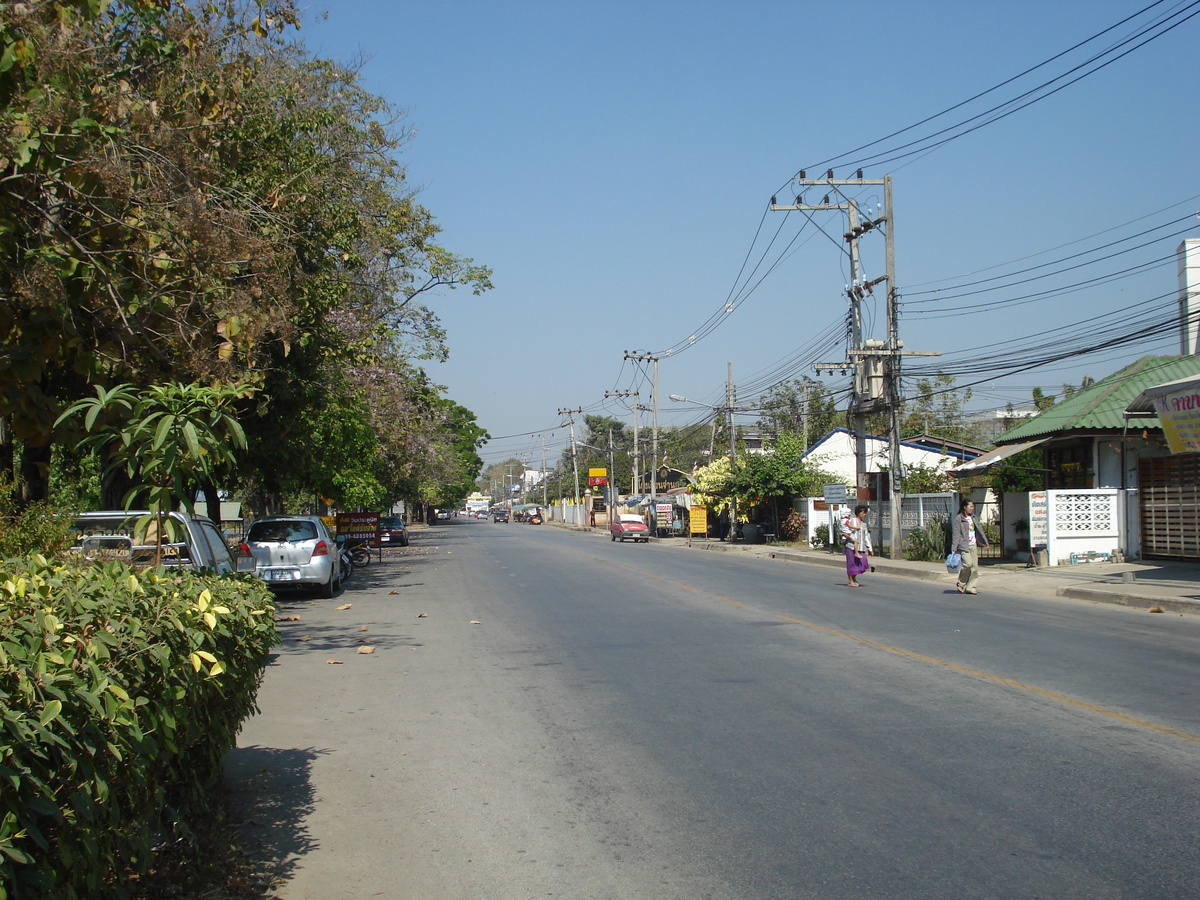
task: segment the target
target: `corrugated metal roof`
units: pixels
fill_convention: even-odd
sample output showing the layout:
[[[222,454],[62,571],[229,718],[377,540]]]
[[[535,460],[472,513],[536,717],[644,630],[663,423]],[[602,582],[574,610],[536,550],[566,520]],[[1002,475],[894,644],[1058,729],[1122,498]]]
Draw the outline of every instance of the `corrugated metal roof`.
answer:
[[[1125,425],[1124,409],[1146,388],[1166,382],[1200,374],[1200,356],[1146,356],[1031,419],[1007,431],[996,440],[997,444],[1028,440],[1058,433],[1074,431],[1121,430]],[[1133,422],[1136,428],[1161,428],[1158,418],[1140,417]]]

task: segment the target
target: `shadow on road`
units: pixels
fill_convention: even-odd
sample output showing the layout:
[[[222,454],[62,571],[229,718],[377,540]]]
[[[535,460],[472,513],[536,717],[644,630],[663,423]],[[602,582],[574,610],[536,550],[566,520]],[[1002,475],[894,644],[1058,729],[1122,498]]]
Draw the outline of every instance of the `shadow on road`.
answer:
[[[243,848],[247,855],[258,862],[264,874],[276,879],[286,879],[291,875],[301,859],[318,846],[304,823],[315,807],[315,795],[311,780],[311,770],[314,760],[328,751],[309,749],[279,749],[257,746],[234,748],[225,759],[225,778],[230,815],[241,835]]]

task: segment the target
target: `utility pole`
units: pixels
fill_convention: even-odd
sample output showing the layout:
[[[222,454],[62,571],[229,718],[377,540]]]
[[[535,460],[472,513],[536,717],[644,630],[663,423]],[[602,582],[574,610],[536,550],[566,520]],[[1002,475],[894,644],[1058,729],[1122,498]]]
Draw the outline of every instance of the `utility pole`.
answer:
[[[632,482],[631,497],[640,494],[638,444],[638,402],[639,392],[632,391],[605,392],[605,398],[614,397],[626,398],[630,397],[634,398],[633,408],[633,453],[631,462],[632,470]]]
[[[659,391],[658,386],[658,367],[659,357],[646,353],[627,352],[623,355],[625,360],[647,361],[653,361],[653,399],[652,403],[653,413],[652,457],[651,480],[651,503],[653,508],[652,523],[652,531],[657,537],[657,469],[659,464],[658,459],[658,437],[659,433],[658,416]]]
[[[892,559],[902,558],[902,481],[900,418],[903,396],[900,371],[902,356],[937,356],[937,352],[905,351],[898,335],[898,291],[895,274],[894,221],[891,175],[880,180],[864,179],[860,168],[853,179],[835,179],[831,168],[822,179],[809,180],[802,169],[794,183],[799,189],[793,205],[779,205],[772,196],[772,210],[846,210],[849,228],[843,237],[849,245],[851,279],[846,288],[851,307],[852,347],[845,362],[837,363],[819,363],[814,367],[819,375],[822,370],[854,371],[854,380],[850,410],[855,420],[856,458],[856,486],[860,492],[868,487],[864,425],[866,414],[887,411],[889,439],[890,551]],[[887,341],[863,341],[860,301],[882,282],[887,282]],[[865,279],[860,270],[858,240],[874,229],[882,229],[885,239],[885,274],[873,280]],[[884,203],[877,206],[873,217],[869,210],[860,223],[858,201],[845,197],[841,187],[883,186]],[[830,204],[828,193],[820,204],[805,204],[803,194],[808,187],[826,187],[846,201]]]
[[[543,489],[543,509],[548,508],[547,487],[546,462],[546,435],[541,434],[537,434],[532,437],[540,439],[542,444],[541,480]]]
[[[736,450],[734,420],[735,395],[732,374],[732,362],[727,362],[727,388],[726,401],[727,423],[729,434],[729,446],[730,474],[732,478],[736,461]],[[736,495],[730,494],[730,525],[729,540],[731,544],[736,541],[737,521],[737,510]]]
[[[575,409],[559,409],[557,414],[569,416],[572,459],[574,474],[574,496],[573,505],[578,506],[580,501],[579,483],[578,464],[575,440],[574,419],[574,415],[582,413],[582,408]]]

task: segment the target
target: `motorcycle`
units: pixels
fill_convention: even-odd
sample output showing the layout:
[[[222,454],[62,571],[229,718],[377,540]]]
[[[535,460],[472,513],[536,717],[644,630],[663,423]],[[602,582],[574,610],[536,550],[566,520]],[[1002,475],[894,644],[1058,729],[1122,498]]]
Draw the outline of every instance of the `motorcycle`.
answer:
[[[539,525],[543,523],[543,520],[540,514],[535,513],[528,515],[527,520],[530,525],[531,524]]]
[[[354,555],[354,551],[351,546],[344,537],[336,538],[338,550],[338,554],[341,570],[341,580],[346,580],[352,577],[355,568]]]

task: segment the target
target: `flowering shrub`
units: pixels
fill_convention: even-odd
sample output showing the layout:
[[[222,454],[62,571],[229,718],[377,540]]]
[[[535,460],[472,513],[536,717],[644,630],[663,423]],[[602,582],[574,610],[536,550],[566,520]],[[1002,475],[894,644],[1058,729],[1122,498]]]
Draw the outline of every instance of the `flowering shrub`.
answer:
[[[232,748],[242,721],[255,711],[255,696],[270,648],[277,640],[271,594],[253,578],[218,578],[187,571],[158,569],[136,571],[123,564],[53,564],[35,555],[0,561],[0,897],[78,898],[112,896],[121,874],[148,870],[156,844],[185,829],[188,816],[206,812],[226,752]]]

